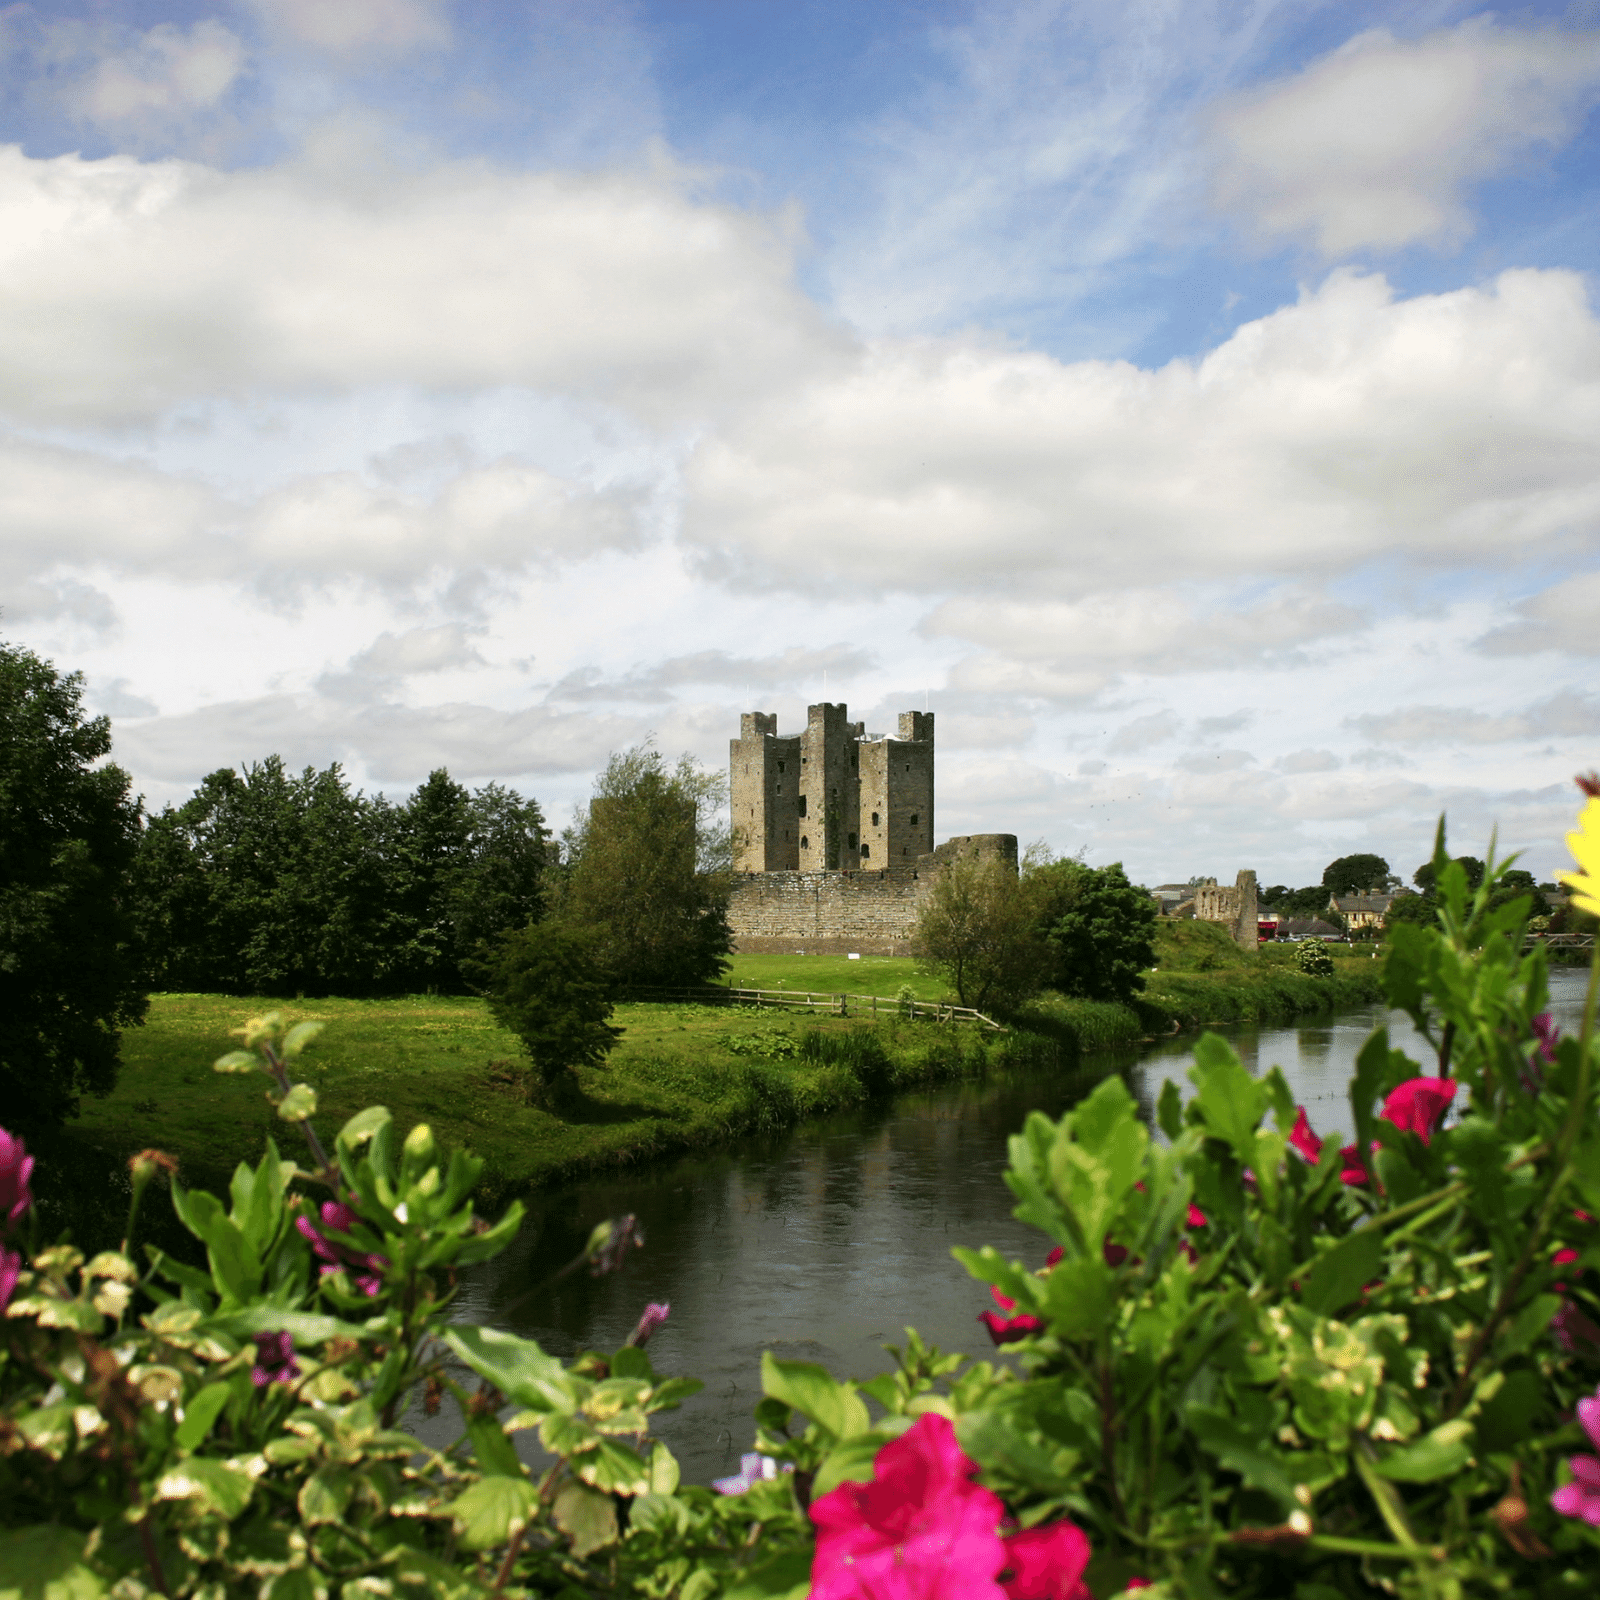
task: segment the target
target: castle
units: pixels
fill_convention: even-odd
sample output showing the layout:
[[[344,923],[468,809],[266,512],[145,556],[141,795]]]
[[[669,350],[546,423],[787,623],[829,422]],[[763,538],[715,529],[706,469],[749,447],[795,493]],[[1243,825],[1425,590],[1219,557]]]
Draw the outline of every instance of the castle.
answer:
[[[739,950],[908,954],[923,899],[941,867],[957,855],[997,856],[1016,868],[1017,842],[1013,834],[965,836],[934,848],[934,715],[907,711],[898,716],[898,738],[867,732],[863,723],[849,721],[845,704],[810,705],[804,732],[780,737],[775,714],[744,713],[739,737],[730,741],[731,817],[738,836],[730,920]]]

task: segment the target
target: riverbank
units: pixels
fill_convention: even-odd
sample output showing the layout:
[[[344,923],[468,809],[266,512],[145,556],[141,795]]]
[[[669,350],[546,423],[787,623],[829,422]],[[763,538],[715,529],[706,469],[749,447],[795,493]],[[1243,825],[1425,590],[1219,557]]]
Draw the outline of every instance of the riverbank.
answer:
[[[428,1120],[444,1145],[468,1148],[485,1160],[484,1203],[589,1174],[715,1147],[900,1091],[1023,1065],[1073,1068],[1096,1052],[1194,1027],[1244,1020],[1277,1020],[1368,1003],[1378,997],[1376,961],[1341,958],[1334,978],[1310,979],[1289,967],[1287,953],[1245,954],[1203,923],[1165,926],[1158,965],[1145,995],[1127,1007],[1049,997],[1031,1008],[1007,1034],[899,1020],[843,1019],[755,1008],[633,1003],[617,1007],[624,1038],[605,1065],[579,1073],[580,1097],[559,1116],[529,1104],[520,1044],[472,997],[277,1002],[204,995],[153,995],[147,1023],[124,1035],[124,1069],[111,1096],[84,1102],[82,1115],[50,1151],[58,1176],[51,1208],[81,1238],[99,1242],[119,1229],[126,1194],[121,1163],[134,1150],[153,1146],[176,1155],[188,1182],[221,1189],[239,1160],[255,1162],[269,1136],[288,1154],[296,1137],[266,1102],[264,1077],[216,1075],[210,1063],[232,1045],[228,1032],[253,1012],[273,1007],[328,1027],[303,1060],[304,1075],[319,1094],[318,1125],[328,1134],[369,1103],[387,1104],[402,1127]],[[831,990],[856,977],[892,998],[902,981],[932,999],[914,964],[882,958],[820,973],[803,957],[762,957],[762,987]]]

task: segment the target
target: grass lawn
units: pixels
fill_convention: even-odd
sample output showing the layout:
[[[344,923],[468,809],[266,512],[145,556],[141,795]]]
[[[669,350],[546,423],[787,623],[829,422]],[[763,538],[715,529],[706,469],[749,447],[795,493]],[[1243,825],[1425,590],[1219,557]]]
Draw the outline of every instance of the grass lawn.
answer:
[[[731,987],[871,995],[894,999],[902,986],[909,986],[917,999],[933,1002],[953,999],[944,982],[920,972],[915,958],[862,955],[854,961],[843,955],[753,954],[733,955],[731,972],[725,980]]]

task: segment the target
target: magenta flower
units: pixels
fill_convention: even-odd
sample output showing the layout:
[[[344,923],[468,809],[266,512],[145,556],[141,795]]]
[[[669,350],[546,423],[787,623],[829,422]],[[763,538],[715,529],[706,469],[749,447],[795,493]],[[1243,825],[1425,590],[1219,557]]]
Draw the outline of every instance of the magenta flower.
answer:
[[[627,1345],[641,1348],[668,1319],[670,1312],[670,1303],[648,1303],[635,1328],[626,1341]]]
[[[992,1341],[997,1346],[1018,1341],[1044,1331],[1045,1322],[1035,1315],[1015,1312],[1016,1302],[991,1285],[991,1293],[1000,1311],[983,1311],[978,1317],[988,1331]]]
[[[0,1245],[0,1313],[4,1312],[14,1292],[18,1278],[23,1266],[23,1259],[20,1253],[8,1250]]]
[[[1382,1116],[1402,1130],[1416,1133],[1425,1145],[1429,1143],[1444,1113],[1455,1097],[1458,1086],[1457,1080],[1429,1076],[1411,1079],[1401,1084],[1385,1099]]]
[[[1562,1515],[1580,1518],[1593,1527],[1600,1528],[1600,1455],[1578,1455],[1569,1458],[1568,1465],[1574,1480],[1557,1489],[1551,1497],[1552,1506]],[[1596,1450],[1600,1450],[1600,1397],[1579,1400],[1576,1410],[1578,1419]]]
[[[1536,1015],[1532,1020],[1532,1029],[1538,1042],[1538,1054],[1545,1064],[1553,1064],[1556,1058],[1556,1048],[1560,1038],[1560,1030],[1553,1022],[1549,1012]]]
[[[257,1360],[251,1374],[253,1384],[259,1388],[275,1383],[289,1383],[300,1376],[300,1369],[294,1355],[292,1335],[286,1331],[275,1333],[260,1333],[252,1336],[257,1349]]]
[[[878,1452],[871,1483],[847,1482],[811,1503],[810,1515],[819,1530],[812,1570],[811,1600],[1001,1600],[1004,1592],[995,1580],[1008,1561],[998,1530],[1005,1511],[997,1496],[972,1482],[975,1464],[960,1450],[950,1421],[930,1412]]]
[[[1299,1106],[1296,1121],[1289,1137],[1289,1143],[1309,1164],[1316,1165],[1320,1160],[1322,1142],[1311,1129],[1305,1107]],[[1370,1174],[1357,1146],[1353,1144],[1341,1148],[1341,1182],[1348,1186],[1355,1186],[1369,1182]]]
[[[0,1127],[0,1233],[5,1232],[34,1205],[29,1183],[35,1159],[27,1154],[23,1139]]]
[[[1008,1600],[1094,1600],[1082,1577],[1092,1552],[1087,1536],[1069,1521],[1013,1532],[1004,1541],[1009,1577],[1002,1577],[1001,1586]]]
[[[1568,1354],[1577,1353],[1581,1345],[1589,1346],[1588,1355],[1600,1354],[1600,1328],[1572,1301],[1565,1299],[1551,1320],[1550,1327],[1557,1341]]]
[[[320,1275],[324,1277],[351,1267],[367,1269],[353,1279],[355,1286],[369,1297],[377,1296],[382,1286],[382,1273],[389,1265],[388,1259],[376,1253],[367,1253],[331,1242],[305,1215],[295,1218],[295,1227],[308,1241],[321,1262]],[[324,1202],[319,1210],[323,1226],[333,1232],[350,1234],[358,1220],[356,1213],[341,1202]]]

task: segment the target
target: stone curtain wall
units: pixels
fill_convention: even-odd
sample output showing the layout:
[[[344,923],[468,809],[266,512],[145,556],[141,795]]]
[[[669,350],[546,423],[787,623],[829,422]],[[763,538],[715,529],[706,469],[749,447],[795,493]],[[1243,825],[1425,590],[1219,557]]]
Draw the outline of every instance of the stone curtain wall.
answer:
[[[1193,914],[1196,919],[1227,924],[1232,938],[1242,949],[1255,950],[1258,946],[1258,906],[1256,873],[1247,869],[1239,871],[1235,886],[1200,885],[1196,888],[1193,903]]]
[[[1016,868],[1017,841],[1014,835],[960,836],[921,856],[914,867],[894,867],[879,871],[758,872],[736,878],[730,906],[730,919],[737,951],[767,953],[856,953],[882,955],[910,955],[922,899],[944,866],[958,856],[974,854],[982,858],[997,858]]]

